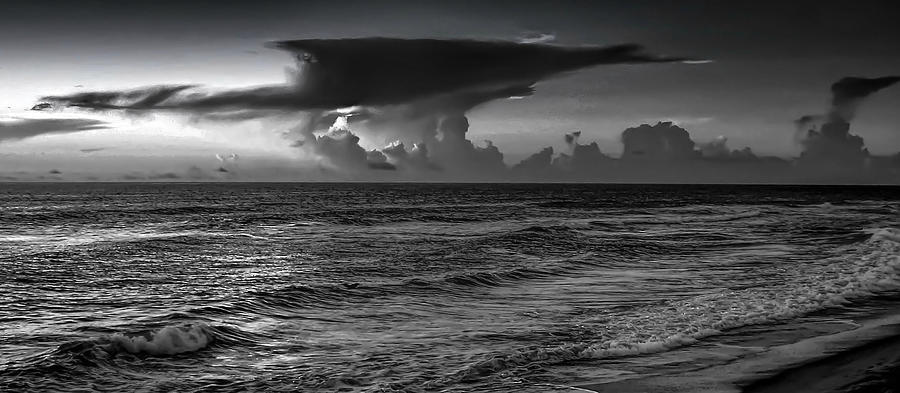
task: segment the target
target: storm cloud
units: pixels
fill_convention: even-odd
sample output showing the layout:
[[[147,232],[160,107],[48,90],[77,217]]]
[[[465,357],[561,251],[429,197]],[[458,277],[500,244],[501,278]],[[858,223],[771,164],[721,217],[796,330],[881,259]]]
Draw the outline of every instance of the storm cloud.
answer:
[[[629,44],[603,47],[595,46],[564,46],[538,43],[444,39],[353,38],[349,39],[315,39],[271,42],[269,46],[289,51],[297,57],[297,69],[293,71],[287,84],[221,91],[214,91],[191,85],[161,85],[122,91],[100,91],[48,96],[42,100],[59,104],[96,109],[171,110],[212,113],[253,110],[271,110],[288,111],[369,106],[396,105],[449,94],[449,102],[463,94],[471,97],[486,94],[485,100],[520,95],[536,82],[570,71],[597,65],[677,62],[688,61],[688,58],[660,56],[645,53],[640,45]]]
[[[287,84],[218,91],[195,85],[160,85],[121,91],[82,92],[74,94],[42,97],[46,102],[96,110],[123,110],[127,113],[162,110],[186,113],[199,118],[221,121],[241,121],[255,118],[307,114],[308,118],[285,135],[297,146],[322,158],[329,167],[355,172],[362,168],[381,169],[441,170],[453,175],[493,176],[506,171],[502,153],[490,140],[477,145],[468,138],[469,123],[465,113],[475,107],[494,100],[533,95],[535,82],[595,65],[682,62],[691,59],[647,54],[640,45],[629,44],[612,46],[563,46],[531,41],[521,42],[486,40],[369,38],[275,41],[267,45],[293,53],[296,59],[296,69],[289,70]],[[359,130],[350,128],[351,123],[363,125],[368,137],[381,135],[385,139],[398,141],[388,151],[366,150],[360,144]],[[340,118],[343,125],[323,130]],[[406,151],[405,146],[413,146],[414,151]]]
[[[674,160],[697,158],[698,154],[695,148],[695,144],[686,130],[670,122],[660,122],[653,126],[645,124],[627,129],[622,133],[621,138],[624,146],[623,159]]]
[[[355,38],[276,41],[268,45],[290,52],[297,60],[285,84],[222,90],[193,85],[160,85],[120,91],[87,92],[42,98],[51,103],[98,110],[121,110],[127,113],[171,111],[216,121],[240,121],[265,117],[300,122],[283,135],[289,143],[315,157],[322,170],[356,179],[399,180],[471,180],[650,181],[654,182],[705,181],[717,182],[796,181],[806,175],[806,163],[813,163],[817,171],[826,164],[860,170],[873,161],[860,136],[850,134],[850,123],[864,98],[899,81],[900,77],[868,78],[849,77],[832,84],[830,106],[824,115],[806,115],[797,120],[803,152],[795,161],[759,156],[748,147],[732,149],[725,135],[701,144],[693,140],[687,130],[672,122],[641,124],[621,132],[622,155],[602,151],[597,141],[581,141],[587,135],[578,130],[563,135],[563,149],[543,148],[510,168],[504,161],[504,153],[492,141],[473,139],[467,114],[476,107],[497,100],[533,95],[538,82],[589,67],[606,64],[689,62],[688,58],[648,55],[638,45],[598,46],[564,46],[535,41],[519,42],[434,39]],[[222,162],[221,173],[236,173]]]
[[[830,106],[826,115],[806,115],[795,121],[800,136],[799,140],[803,148],[799,164],[809,171],[818,170],[852,173],[867,163],[870,155],[862,137],[851,133],[850,123],[855,117],[857,111],[865,98],[876,92],[900,81],[897,75],[877,78],[846,77],[832,84]]]
[[[831,86],[832,96],[831,106],[832,105],[830,114],[832,117],[837,116],[846,121],[851,121],[855,116],[857,107],[863,99],[876,92],[892,85],[900,81],[900,76],[889,76],[885,77],[875,78],[846,77],[836,82]]]

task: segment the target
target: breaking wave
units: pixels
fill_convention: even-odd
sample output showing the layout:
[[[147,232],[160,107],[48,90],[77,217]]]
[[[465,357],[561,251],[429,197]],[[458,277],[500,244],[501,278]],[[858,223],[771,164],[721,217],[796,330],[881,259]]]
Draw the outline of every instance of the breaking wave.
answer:
[[[189,324],[187,325],[167,326],[148,335],[128,336],[121,333],[115,333],[110,338],[111,343],[130,353],[136,354],[140,353],[159,356],[166,355],[174,355],[186,352],[192,352],[200,350],[206,347],[214,340],[208,325],[202,324]]]
[[[71,376],[105,372],[109,369],[118,369],[128,364],[132,364],[139,367],[145,357],[162,357],[179,356],[204,350],[219,340],[220,335],[228,342],[228,336],[235,334],[203,323],[187,323],[165,326],[157,330],[136,334],[114,333],[96,338],[72,341],[62,344],[51,350],[25,358],[5,368],[0,368],[0,391],[10,387],[16,390],[34,388],[31,383],[42,379],[48,374],[66,373]],[[128,357],[119,359],[122,355]]]

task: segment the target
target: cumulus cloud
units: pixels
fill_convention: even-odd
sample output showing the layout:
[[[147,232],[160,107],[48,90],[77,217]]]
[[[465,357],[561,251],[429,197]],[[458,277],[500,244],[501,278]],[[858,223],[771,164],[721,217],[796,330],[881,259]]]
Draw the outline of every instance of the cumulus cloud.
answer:
[[[603,164],[611,161],[610,157],[602,153],[597,143],[593,142],[586,144],[579,144],[575,140],[571,146],[572,149],[570,154],[562,153],[552,162],[554,166],[563,170],[579,173],[587,173],[598,170]]]
[[[866,164],[870,155],[864,144],[864,138],[850,133],[850,123],[854,118],[860,105],[866,97],[900,81],[900,75],[876,78],[846,77],[832,84],[830,106],[826,115],[805,115],[795,121],[800,136],[799,140],[804,149],[801,155],[801,165],[821,170],[836,171],[852,171]]]
[[[865,158],[869,156],[869,152],[864,146],[864,138],[850,133],[850,123],[836,118],[824,124],[817,130],[809,130],[801,142],[804,148],[800,158],[813,160],[861,164]]]
[[[83,131],[102,129],[107,128],[106,123],[98,120],[77,118],[60,118],[56,119],[44,118],[22,118],[15,117],[11,118],[0,118],[0,142],[25,139],[41,135],[73,133]]]
[[[679,160],[695,158],[699,155],[695,150],[695,144],[691,139],[687,131],[671,122],[660,122],[654,125],[643,124],[639,126],[626,129],[621,136],[624,147],[622,158],[628,160],[636,159],[649,160]]]
[[[561,171],[570,172],[577,174],[589,173],[601,169],[604,164],[609,162],[612,158],[602,153],[597,142],[591,142],[587,144],[579,144],[582,133],[581,131],[575,131],[573,132],[564,134],[564,141],[568,149],[566,152],[560,152],[558,156],[552,160],[551,164],[555,168]],[[538,153],[544,153],[545,149]]]
[[[408,151],[402,142],[396,141],[385,147],[381,152],[398,168],[411,171],[416,171],[427,170],[432,171],[441,169],[437,165],[430,161],[427,146],[423,143],[414,144]]]
[[[546,147],[538,152],[531,155],[512,167],[513,174],[517,177],[524,178],[532,176],[540,178],[548,176],[551,169],[553,159],[554,151],[552,147]]]
[[[367,169],[392,170],[396,167],[387,161],[387,157],[378,150],[367,151],[359,144],[360,138],[351,131],[346,116],[336,117],[334,122],[324,134],[315,135],[315,121],[299,127],[298,133],[304,138],[296,142],[297,146],[310,152],[324,159],[325,166],[337,169],[342,169],[352,172],[357,172]]]
[[[374,149],[366,152],[366,160],[368,167],[373,169],[388,170],[395,170],[396,166],[388,161],[386,155],[380,151]]]
[[[430,141],[428,148],[430,157],[437,165],[446,170],[483,175],[500,172],[505,169],[502,152],[490,141],[486,141],[483,147],[474,145],[466,136],[469,126],[468,120],[462,113],[442,118],[438,130],[439,134],[437,139]]]

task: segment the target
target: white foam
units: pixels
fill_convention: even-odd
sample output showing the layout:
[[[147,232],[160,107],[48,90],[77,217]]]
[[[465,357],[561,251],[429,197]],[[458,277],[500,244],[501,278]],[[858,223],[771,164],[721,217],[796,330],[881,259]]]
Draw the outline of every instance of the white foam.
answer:
[[[900,243],[900,230],[893,228],[878,228],[865,231],[872,234],[872,240],[880,240],[893,242]]]
[[[189,324],[187,325],[167,326],[150,334],[149,338],[144,336],[138,336],[130,337],[120,333],[113,334],[110,338],[111,342],[131,353],[144,353],[152,355],[173,355],[186,352],[192,352],[204,348],[212,342],[212,338],[209,332],[209,327],[203,324]]]

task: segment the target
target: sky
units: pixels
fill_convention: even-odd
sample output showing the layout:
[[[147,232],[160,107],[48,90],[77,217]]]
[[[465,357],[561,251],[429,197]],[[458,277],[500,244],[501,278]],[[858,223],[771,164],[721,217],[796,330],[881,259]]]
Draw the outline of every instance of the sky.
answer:
[[[61,2],[4,3],[0,29],[0,180],[280,180],[447,181],[857,182],[900,183],[900,86],[888,86],[855,102],[848,130],[836,131],[842,139],[822,142],[835,127],[831,85],[843,78],[900,75],[900,6],[891,1],[825,2],[613,1],[407,1],[323,1]],[[366,41],[355,52],[376,48],[339,77],[353,81],[357,72],[378,77],[395,102],[364,102],[352,110],[321,115],[321,108],[291,107],[236,120],[222,114],[183,108],[197,95],[239,92],[265,85],[287,92],[303,76],[295,53],[265,45],[271,41],[362,38],[368,37],[494,41],[570,47],[606,47],[633,42],[650,55],[711,61],[625,61],[581,66],[515,81],[510,87],[532,86],[533,94],[503,95],[449,111],[444,101],[424,103],[427,93],[408,97],[391,89],[413,84],[401,72],[383,73],[396,46],[374,47]],[[169,108],[118,109],[70,106],[73,93],[94,92],[150,91],[158,86],[191,85],[160,104]],[[404,58],[432,72],[433,80],[451,79],[458,67],[428,68],[429,51],[403,53]],[[667,148],[654,153],[646,146],[692,141],[680,152]],[[794,120],[806,115],[821,115],[822,121],[800,130]],[[44,111],[29,110],[48,96],[63,98]],[[431,93],[450,99],[475,90],[451,91],[443,87]],[[519,75],[517,66],[497,63],[508,73]],[[407,113],[428,108],[428,116],[412,118]],[[333,88],[323,95],[348,98]],[[315,66],[328,67],[325,55]],[[487,82],[472,86],[484,93]],[[623,133],[632,130],[629,148]],[[538,60],[549,65],[553,54]],[[470,52],[453,53],[453,60]]]

